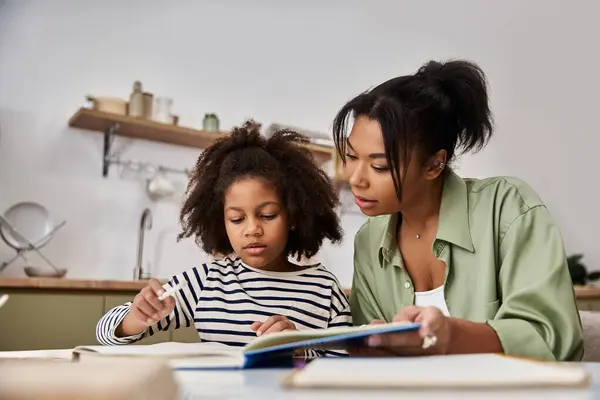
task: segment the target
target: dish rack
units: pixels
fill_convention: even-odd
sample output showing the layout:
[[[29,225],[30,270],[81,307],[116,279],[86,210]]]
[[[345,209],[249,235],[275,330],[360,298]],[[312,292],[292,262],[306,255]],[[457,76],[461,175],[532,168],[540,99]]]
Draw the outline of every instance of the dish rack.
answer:
[[[65,225],[67,221],[63,221],[57,224],[53,224],[50,219],[49,214],[43,206],[33,202],[22,202],[14,205],[7,210],[4,215],[0,215],[0,236],[4,242],[16,252],[15,256],[7,261],[0,262],[0,273],[4,271],[7,267],[20,258],[27,262],[28,266],[24,269],[28,276],[46,276],[61,277],[66,274],[66,270],[57,268],[40,250],[49,243],[55,233]],[[42,269],[30,266],[25,253],[34,252],[38,255],[51,267],[53,271],[44,273]]]

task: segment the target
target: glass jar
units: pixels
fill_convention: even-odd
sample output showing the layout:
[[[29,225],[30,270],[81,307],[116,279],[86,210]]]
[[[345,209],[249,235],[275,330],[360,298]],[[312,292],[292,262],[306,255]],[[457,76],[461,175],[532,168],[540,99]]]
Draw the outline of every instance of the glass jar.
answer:
[[[158,122],[165,123],[172,123],[172,118],[171,113],[173,101],[171,98],[165,97],[156,97],[155,101],[153,113],[154,114],[153,119]]]
[[[204,131],[213,132],[218,132],[219,130],[219,120],[216,114],[212,113],[208,113],[204,115],[203,124],[203,129]]]

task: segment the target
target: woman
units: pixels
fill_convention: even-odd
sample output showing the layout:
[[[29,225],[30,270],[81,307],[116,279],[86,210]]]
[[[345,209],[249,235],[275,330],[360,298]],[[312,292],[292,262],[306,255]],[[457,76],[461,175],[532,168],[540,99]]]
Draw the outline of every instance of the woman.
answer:
[[[561,235],[545,205],[527,184],[515,178],[461,179],[449,166],[457,153],[481,150],[493,132],[485,75],[477,65],[462,60],[445,63],[429,62],[412,75],[397,77],[349,101],[340,111],[334,120],[334,135],[338,151],[344,157],[351,187],[360,210],[370,217],[355,237],[355,269],[350,300],[354,323],[358,325],[386,321],[419,321],[423,325],[418,333],[374,336],[369,343],[375,349],[369,352],[404,355],[496,352],[548,360],[580,360],[583,352],[582,332]],[[346,130],[350,117],[354,120],[348,136]]]

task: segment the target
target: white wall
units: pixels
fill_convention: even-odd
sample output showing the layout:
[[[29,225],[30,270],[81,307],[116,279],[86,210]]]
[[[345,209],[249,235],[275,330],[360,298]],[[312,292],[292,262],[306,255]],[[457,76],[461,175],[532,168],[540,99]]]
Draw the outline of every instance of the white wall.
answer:
[[[600,87],[598,50],[600,5],[593,1],[509,1],[489,3],[475,0],[435,1],[375,1],[281,2],[273,0],[208,2],[202,1],[17,1],[8,1],[0,17],[0,211],[27,198],[45,204],[56,219],[68,219],[68,224],[43,251],[58,264],[69,269],[69,277],[130,279],[135,261],[137,232],[141,210],[149,205],[154,211],[154,229],[148,233],[145,256],[153,274],[164,278],[206,258],[190,240],[175,244],[178,227],[178,202],[154,204],[147,199],[139,182],[120,179],[115,168],[108,179],[101,178],[101,135],[66,128],[66,123],[87,94],[128,97],[133,80],[140,79],[147,90],[174,98],[181,125],[200,126],[204,112],[217,112],[225,130],[250,116],[264,123],[283,122],[315,130],[329,130],[335,111],[351,96],[394,75],[412,72],[427,58],[467,57],[478,62],[488,72],[498,127],[496,137],[482,154],[462,160],[460,173],[471,176],[516,175],[530,182],[544,198],[562,228],[569,252],[584,252],[590,269],[600,269],[600,249],[594,243],[599,218],[595,208],[598,135],[594,112]],[[116,144],[124,157],[159,162],[176,167],[191,167],[199,151],[161,144],[120,139]],[[351,283],[352,236],[364,218],[350,214],[343,219],[348,238],[341,247],[323,249],[323,260],[347,286]],[[4,276],[23,275],[17,263],[4,272]],[[14,253],[0,242],[0,260]]]

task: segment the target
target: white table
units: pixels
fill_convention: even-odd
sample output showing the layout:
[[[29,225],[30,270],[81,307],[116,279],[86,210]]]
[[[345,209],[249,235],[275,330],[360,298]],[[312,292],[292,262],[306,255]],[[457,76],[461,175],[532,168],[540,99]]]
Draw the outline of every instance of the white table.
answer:
[[[176,376],[182,388],[181,400],[204,399],[248,399],[259,400],[288,399],[294,400],[341,399],[429,399],[507,399],[512,400],[541,398],[545,400],[560,399],[576,400],[585,399],[600,399],[600,363],[581,363],[591,373],[591,385],[584,389],[549,389],[494,391],[483,391],[467,390],[459,391],[371,390],[367,391],[351,390],[326,390],[286,389],[281,386],[281,381],[292,369],[260,369],[240,371],[177,371]],[[39,350],[41,351],[0,352],[0,359],[17,357],[55,359],[59,361],[70,361],[71,350]]]
[[[584,363],[585,368],[592,374],[592,381],[590,387],[583,389],[541,389],[498,391],[422,391],[392,390],[384,391],[328,390],[284,389],[280,384],[281,380],[289,373],[290,369],[271,369],[236,371],[177,371],[176,375],[182,387],[182,400],[203,399],[247,399],[262,400],[283,399],[298,400],[337,399],[459,399],[507,399],[511,400],[528,399],[562,399],[575,400],[600,398],[600,363]]]

